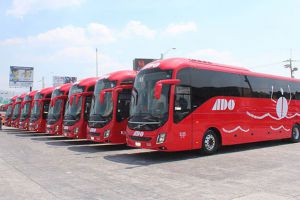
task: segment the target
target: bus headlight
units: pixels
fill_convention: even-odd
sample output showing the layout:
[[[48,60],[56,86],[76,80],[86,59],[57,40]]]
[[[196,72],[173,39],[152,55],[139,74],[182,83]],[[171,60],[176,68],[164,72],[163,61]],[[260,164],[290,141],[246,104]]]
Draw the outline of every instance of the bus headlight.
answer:
[[[108,138],[110,135],[110,130],[108,129],[109,130],[105,130],[104,133],[104,138]]]
[[[165,142],[166,137],[166,133],[160,133],[157,137],[157,139],[156,144],[160,144],[164,142]]]
[[[75,134],[78,134],[79,130],[79,128],[77,126],[74,130]]]
[[[57,124],[55,127],[55,132],[57,132],[59,128],[59,126]]]

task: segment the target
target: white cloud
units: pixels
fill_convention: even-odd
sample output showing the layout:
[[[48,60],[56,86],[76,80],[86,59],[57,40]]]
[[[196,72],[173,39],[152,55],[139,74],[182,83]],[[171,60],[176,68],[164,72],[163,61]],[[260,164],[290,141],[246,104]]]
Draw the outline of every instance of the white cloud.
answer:
[[[139,36],[152,39],[153,38],[156,36],[157,32],[156,30],[150,28],[143,24],[139,21],[130,21],[126,26],[124,30],[122,31],[121,32],[120,36],[122,37],[126,37]]]
[[[188,22],[186,23],[180,23],[174,24],[174,23],[167,26],[167,27],[163,32],[164,35],[177,35],[188,32],[192,32],[197,31],[197,27],[196,23],[192,22]]]
[[[6,14],[17,17],[21,18],[29,13],[35,12],[43,10],[55,10],[67,7],[76,6],[78,6],[84,1],[80,0],[13,0],[12,5],[10,9],[6,11]]]
[[[196,51],[187,53],[186,56],[186,57],[194,59],[197,59],[205,61],[209,61],[217,63],[230,64],[241,66],[241,63],[235,59],[231,53],[227,51],[220,51],[213,49],[203,49]]]
[[[196,23],[190,22],[183,24],[172,24],[167,27],[164,31],[159,31],[150,28],[139,21],[129,21],[123,29],[119,30],[113,30],[106,26],[106,25],[94,22],[88,24],[84,27],[70,25],[62,27],[58,27],[36,35],[20,38],[9,38],[5,40],[0,41],[0,45],[20,45],[25,44],[30,46],[43,45],[49,45],[49,47],[72,45],[79,45],[83,46],[90,45],[108,44],[114,42],[119,39],[124,39],[137,37],[149,39],[154,39],[155,37],[163,35],[163,34],[174,35],[196,30]]]
[[[106,26],[102,24],[96,23],[91,23],[87,26],[87,30],[88,34],[92,41],[94,41],[97,43],[107,43],[115,41],[116,39],[114,35],[113,31]]]
[[[0,41],[0,45],[20,45],[25,44],[31,46],[38,46],[47,45],[53,47],[58,46],[82,46],[91,45],[106,44],[115,41],[116,39],[112,30],[102,24],[96,23],[90,23],[86,27],[66,26],[53,29],[46,32],[24,38],[10,38],[3,41]]]

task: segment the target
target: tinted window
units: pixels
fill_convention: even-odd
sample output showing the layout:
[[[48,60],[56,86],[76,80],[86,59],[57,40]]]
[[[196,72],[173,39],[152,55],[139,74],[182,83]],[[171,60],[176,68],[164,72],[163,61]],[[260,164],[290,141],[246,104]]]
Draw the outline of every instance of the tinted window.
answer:
[[[89,87],[87,91],[90,92],[94,92],[95,85],[94,87],[94,85],[90,87]]]
[[[191,104],[191,87],[187,86],[176,86],[175,91],[174,111],[174,122],[176,123],[180,121],[192,111]]]
[[[92,97],[91,96],[87,96],[86,98],[84,112],[84,119],[87,120],[88,120],[88,118],[90,111],[91,107]]]
[[[117,109],[117,113],[116,118],[118,122],[120,122],[129,117],[129,110],[131,95],[131,90],[123,90],[120,94],[119,92],[118,98]]]

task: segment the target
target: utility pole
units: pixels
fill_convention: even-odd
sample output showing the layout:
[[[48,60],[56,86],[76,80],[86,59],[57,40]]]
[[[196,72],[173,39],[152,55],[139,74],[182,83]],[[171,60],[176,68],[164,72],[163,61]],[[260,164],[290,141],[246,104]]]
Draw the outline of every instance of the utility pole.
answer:
[[[98,77],[98,50],[96,47],[96,77]]]
[[[284,63],[288,63],[284,65],[285,68],[289,68],[290,70],[290,74],[291,78],[294,78],[294,72],[298,70],[298,68],[293,66],[293,63],[297,61],[295,60],[293,60],[292,57],[292,49],[290,49],[290,58],[287,60],[283,61]]]
[[[288,63],[284,65],[285,68],[289,68],[290,70],[290,74],[291,78],[294,78],[294,72],[298,70],[298,68],[293,66],[293,63],[297,61],[296,60],[292,60],[292,58],[289,59],[282,62],[286,63]]]

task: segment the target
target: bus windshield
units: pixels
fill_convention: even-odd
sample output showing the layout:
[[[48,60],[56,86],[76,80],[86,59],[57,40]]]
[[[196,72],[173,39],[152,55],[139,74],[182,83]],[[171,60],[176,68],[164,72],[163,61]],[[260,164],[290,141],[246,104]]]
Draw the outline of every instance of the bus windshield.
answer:
[[[7,109],[6,113],[5,117],[6,115],[6,118],[10,118],[12,114],[12,105],[9,105]]]
[[[137,130],[153,130],[159,127],[165,123],[168,117],[169,103],[169,97],[170,85],[163,85],[162,91],[160,99],[156,99],[154,96],[154,89],[157,81],[171,78],[172,74],[172,70],[162,70],[158,68],[142,70],[136,77],[132,94],[129,123],[128,124],[129,128]]]
[[[48,120],[55,121],[55,122],[60,119],[61,115],[61,111],[60,111],[63,106],[62,103],[63,105],[63,100],[61,99],[57,99],[54,105],[52,107],[50,103],[48,115]],[[55,89],[53,92],[51,97],[52,99],[59,96],[63,96],[64,94],[64,92],[59,89]]]
[[[41,106],[39,105],[41,105],[40,101],[34,101],[34,103],[31,114],[31,117],[33,121],[38,119],[40,115],[41,111]],[[43,95],[38,92],[38,93],[35,94],[34,99],[35,100],[39,100],[43,98]]]
[[[65,120],[78,120],[80,119],[80,115],[82,110],[82,96],[78,97],[79,96],[74,96],[72,104],[70,104],[70,99],[71,95],[79,93],[84,92],[85,87],[83,86],[73,85],[70,90],[69,95],[68,101],[66,105],[65,116]],[[75,102],[77,102],[77,98],[79,98],[78,101],[78,103]]]
[[[21,115],[20,120],[24,120],[28,118],[29,116],[30,108],[31,110],[32,97],[28,96],[25,96],[24,101],[28,101],[30,102],[26,102],[23,107],[21,111]]]
[[[14,120],[18,118],[19,116],[19,112],[21,107],[21,103],[19,102],[17,103],[16,103],[15,107],[14,107],[12,119]]]
[[[112,115],[113,107],[112,92],[109,92],[105,93],[103,103],[100,102],[100,94],[103,89],[114,88],[116,85],[116,81],[111,81],[107,79],[103,79],[98,81],[95,87],[94,96],[92,100],[92,104],[90,114],[90,118],[88,118],[92,121],[107,121]]]

